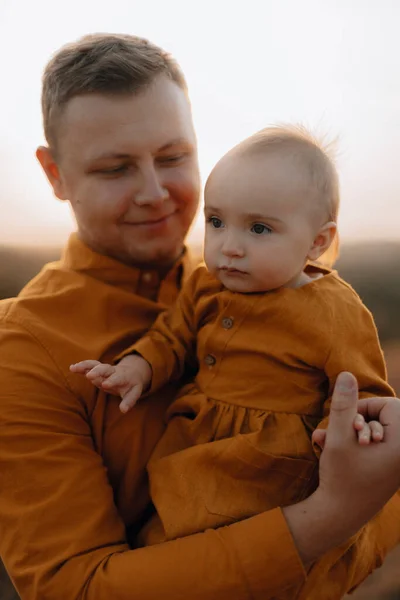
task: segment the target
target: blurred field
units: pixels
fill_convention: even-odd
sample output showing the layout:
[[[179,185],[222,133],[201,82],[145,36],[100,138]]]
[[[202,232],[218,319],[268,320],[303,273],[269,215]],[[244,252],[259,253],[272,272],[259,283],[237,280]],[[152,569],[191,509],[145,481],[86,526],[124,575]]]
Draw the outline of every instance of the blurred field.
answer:
[[[388,368],[389,380],[400,395],[400,244],[360,244],[362,245],[344,247],[337,268],[341,276],[352,284],[374,315],[384,350]],[[56,248],[49,249],[0,247],[0,299],[16,295],[26,282],[38,272],[44,263],[58,258],[60,250]],[[383,567],[370,576],[351,598],[359,600],[400,600],[400,545],[386,561]],[[18,600],[8,579],[0,562],[0,600]]]

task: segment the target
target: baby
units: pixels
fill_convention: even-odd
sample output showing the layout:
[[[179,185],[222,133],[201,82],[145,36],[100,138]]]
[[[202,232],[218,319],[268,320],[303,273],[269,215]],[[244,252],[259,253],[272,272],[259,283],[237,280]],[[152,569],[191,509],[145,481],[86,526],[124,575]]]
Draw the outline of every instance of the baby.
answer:
[[[317,484],[318,449],[313,447],[311,436],[316,426],[325,427],[334,383],[340,371],[351,371],[359,382],[360,397],[394,395],[386,380],[385,366],[373,319],[353,289],[334,272],[315,263],[335,243],[339,196],[338,175],[328,153],[302,128],[272,127],[251,136],[227,153],[214,168],[205,186],[205,266],[199,266],[183,288],[174,310],[162,313],[149,333],[127,350],[116,366],[86,360],[70,367],[74,372],[83,373],[97,386],[122,397],[121,410],[129,410],[143,393],[152,393],[170,380],[182,377],[187,363],[198,368],[194,382],[185,386],[168,409],[167,428],[148,465],[151,498],[156,512],[141,532],[141,543],[146,545],[225,525],[279,506],[294,504],[310,494]],[[379,423],[366,424],[360,415],[354,423],[361,443],[382,440],[383,431]]]

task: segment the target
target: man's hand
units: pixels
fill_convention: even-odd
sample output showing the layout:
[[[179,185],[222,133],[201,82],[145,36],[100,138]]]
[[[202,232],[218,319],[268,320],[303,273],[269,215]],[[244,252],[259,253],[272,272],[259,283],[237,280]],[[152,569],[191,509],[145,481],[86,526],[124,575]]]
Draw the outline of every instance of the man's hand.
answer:
[[[70,370],[75,373],[83,374],[97,387],[109,393],[121,396],[120,410],[124,413],[128,412],[136,403],[143,392],[151,385],[152,373],[151,367],[147,361],[138,355],[130,355],[123,358],[117,365],[113,365],[102,363],[96,360],[87,360],[79,362],[70,366]]]
[[[349,373],[341,373],[338,378],[333,395],[328,430],[322,434],[318,429],[313,433],[313,440],[320,444],[320,438],[326,436],[320,463],[320,479],[319,492],[338,507],[342,506],[343,516],[347,513],[349,520],[355,524],[359,520],[361,526],[378,512],[382,506],[400,487],[400,401],[395,398],[371,398],[358,401],[358,388],[356,379]],[[366,423],[376,422],[381,425],[383,438],[378,444],[360,444],[354,431],[359,413]]]
[[[327,552],[348,540],[379,512],[390,499],[400,488],[400,401],[395,398],[370,398],[358,402],[358,387],[356,379],[349,373],[341,373],[337,380],[333,394],[328,427],[326,431],[316,430],[313,434],[313,442],[324,443],[319,466],[319,485],[316,491],[300,503],[282,508],[303,564],[307,567]],[[382,425],[384,434],[382,442],[364,445],[359,443],[354,425],[358,413],[362,415],[367,422],[376,421]]]

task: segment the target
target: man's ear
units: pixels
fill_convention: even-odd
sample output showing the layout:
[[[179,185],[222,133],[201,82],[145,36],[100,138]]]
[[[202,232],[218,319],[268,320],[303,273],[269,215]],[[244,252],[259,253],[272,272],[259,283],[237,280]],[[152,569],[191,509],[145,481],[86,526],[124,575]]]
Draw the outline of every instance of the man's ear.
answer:
[[[309,251],[308,255],[308,259],[312,261],[316,261],[320,256],[326,252],[332,243],[336,234],[337,230],[337,226],[335,222],[331,221],[322,226],[315,237],[312,245]]]
[[[56,197],[61,200],[67,200],[67,198],[58,166],[50,149],[44,146],[37,147],[36,156],[44,171]]]

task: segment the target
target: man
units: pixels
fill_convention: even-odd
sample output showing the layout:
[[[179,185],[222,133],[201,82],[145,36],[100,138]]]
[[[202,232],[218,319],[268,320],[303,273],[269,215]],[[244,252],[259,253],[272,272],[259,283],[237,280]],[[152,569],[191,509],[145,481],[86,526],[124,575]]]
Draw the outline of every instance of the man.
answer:
[[[328,571],[343,566],[342,585],[346,590],[359,583],[400,538],[399,499],[394,497],[378,518],[356,535],[357,531],[374,516],[400,485],[400,419],[398,401],[390,400],[374,407],[373,415],[388,422],[388,434],[379,448],[360,449],[348,430],[356,411],[354,380],[345,375],[332,403],[332,417],[321,461],[321,484],[311,497],[298,505],[275,510],[222,529],[147,548],[135,548],[135,534],[150,512],[145,465],[164,428],[163,416],[173,388],[138,404],[127,416],[119,412],[117,399],[109,398],[69,372],[69,365],[89,356],[108,361],[144,333],[160,311],[175,301],[180,286],[193,265],[182,243],[198,206],[199,188],[196,142],[184,78],[175,62],[156,46],[135,37],[106,35],[87,37],[59,51],[46,68],[43,83],[43,118],[48,147],[38,148],[37,155],[57,197],[69,201],[77,219],[77,234],[72,236],[60,262],[49,266],[22,291],[18,298],[1,303],[0,352],[2,383],[0,394],[0,524],[0,554],[23,600],[86,600],[179,598],[206,599],[294,597],[303,587],[308,568],[315,593]],[[333,565],[329,554],[354,534],[353,550]],[[342,486],[336,487],[339,472]]]

